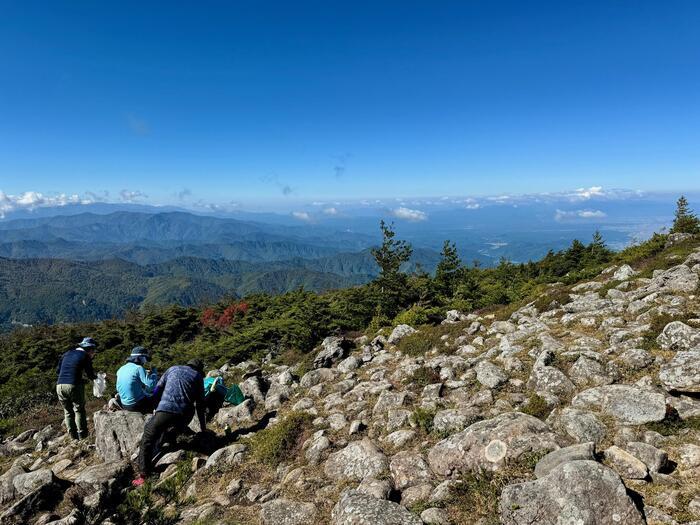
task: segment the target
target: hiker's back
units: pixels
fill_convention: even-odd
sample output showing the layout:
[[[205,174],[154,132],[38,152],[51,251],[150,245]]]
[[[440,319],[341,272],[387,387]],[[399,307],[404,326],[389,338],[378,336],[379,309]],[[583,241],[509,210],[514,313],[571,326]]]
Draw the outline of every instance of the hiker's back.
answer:
[[[168,369],[161,380],[165,382],[157,411],[176,413],[189,413],[193,411],[194,403],[202,399],[203,395],[203,377],[201,373],[189,366],[183,365],[178,365]]]
[[[75,385],[83,383],[83,372],[86,359],[89,359],[86,353],[81,350],[73,349],[66,352],[61,359],[58,377],[57,384],[62,384]]]

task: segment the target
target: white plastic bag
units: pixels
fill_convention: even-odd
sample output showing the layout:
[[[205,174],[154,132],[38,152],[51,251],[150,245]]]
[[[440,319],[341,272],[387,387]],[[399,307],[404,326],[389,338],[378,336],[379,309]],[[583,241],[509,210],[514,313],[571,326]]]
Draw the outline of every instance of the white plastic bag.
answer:
[[[104,393],[106,389],[106,373],[102,372],[97,374],[97,378],[93,382],[93,396],[99,398],[103,397]]]

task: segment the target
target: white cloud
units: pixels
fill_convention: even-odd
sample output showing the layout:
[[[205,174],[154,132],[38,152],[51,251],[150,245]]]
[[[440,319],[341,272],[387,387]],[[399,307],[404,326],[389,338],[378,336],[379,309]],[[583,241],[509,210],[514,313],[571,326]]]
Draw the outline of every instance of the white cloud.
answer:
[[[478,209],[481,207],[479,203],[470,203],[465,205],[466,209],[471,209],[469,210]]]
[[[327,215],[334,216],[338,214],[339,213],[337,208],[333,207],[330,207],[323,210],[323,213]]]
[[[577,188],[572,196],[579,199],[583,200],[587,200],[593,197],[601,197],[605,195],[605,193],[602,186],[593,186],[589,188]]]
[[[400,207],[392,210],[392,215],[398,218],[407,220],[415,222],[427,220],[428,216],[425,212],[418,210],[411,209],[404,207]]]
[[[588,210],[590,209],[579,210],[565,211],[557,209],[555,215],[555,220],[560,221],[570,219],[582,218],[583,219],[598,219],[606,217],[608,215],[606,213],[600,210]]]
[[[307,212],[301,211],[294,211],[296,212],[292,212],[292,216],[297,219],[303,221],[307,222],[311,221],[311,217]]]
[[[74,204],[91,204],[97,200],[88,195],[82,197],[77,194],[68,194],[62,193],[49,195],[34,191],[29,191],[16,195],[7,194],[0,189],[0,218],[4,218],[6,214],[19,210],[33,210],[39,208],[64,206]]]
[[[142,192],[137,190],[135,191],[124,189],[120,191],[120,197],[123,202],[129,203],[133,203],[141,199],[149,197]]]

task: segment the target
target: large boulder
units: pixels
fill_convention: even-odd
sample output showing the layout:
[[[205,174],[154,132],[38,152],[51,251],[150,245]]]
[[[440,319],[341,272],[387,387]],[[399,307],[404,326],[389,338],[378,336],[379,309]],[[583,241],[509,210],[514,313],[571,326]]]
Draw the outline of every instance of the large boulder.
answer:
[[[266,502],[261,505],[260,516],[263,525],[314,525],[315,521],[316,508],[314,504],[310,503],[304,503],[288,500],[283,498],[279,498]]]
[[[668,350],[679,351],[688,350],[700,344],[700,330],[691,327],[680,321],[674,321],[667,324],[657,338],[657,342],[663,349]]]
[[[700,392],[700,346],[693,351],[684,351],[676,353],[672,360],[662,366],[658,376],[666,389],[681,392],[691,392],[696,393]]]
[[[28,495],[45,485],[50,485],[55,483],[56,479],[53,473],[50,469],[41,469],[34,471],[21,474],[14,477],[13,482],[16,494],[21,497],[27,496]]]
[[[557,466],[547,475],[537,480],[508,486],[503,489],[500,502],[501,523],[505,525],[530,525],[535,523],[543,525],[562,525],[566,524],[589,525],[645,525],[644,519],[628,495],[625,486],[618,475],[610,469],[596,462],[583,460],[567,462]]]
[[[230,425],[235,425],[243,423],[249,423],[253,421],[253,412],[255,407],[255,403],[253,399],[247,399],[239,405],[224,407],[219,410],[213,419],[221,426]]]
[[[210,455],[205,464],[205,468],[217,467],[231,465],[240,463],[243,461],[245,453],[247,449],[246,445],[237,443],[221,448]]]
[[[103,461],[108,462],[119,461],[123,459],[130,460],[133,454],[137,452],[147,417],[139,413],[126,411],[111,412],[99,411],[94,414],[95,436],[95,443],[97,453]]]
[[[407,336],[417,332],[417,330],[410,326],[405,324],[402,324],[395,327],[387,340],[389,344],[395,345],[402,339]]]
[[[423,520],[410,512],[404,507],[396,503],[381,499],[353,490],[344,492],[332,512],[331,521],[332,525],[423,525]]]
[[[687,265],[679,265],[662,272],[656,273],[652,280],[652,285],[663,292],[677,293],[678,292],[693,293],[696,289],[700,280],[697,274],[692,271]]]
[[[335,337],[331,336],[325,338],[321,345],[321,349],[315,357],[313,364],[313,368],[328,368],[341,361],[347,354],[352,345],[351,341],[341,337]]]
[[[489,361],[482,361],[477,364],[475,368],[477,381],[484,386],[491,388],[496,388],[507,382],[508,377],[502,369]]]
[[[636,425],[661,421],[666,417],[666,404],[664,395],[649,389],[634,385],[613,384],[592,388],[580,393],[573,398],[571,405],[575,408],[596,410],[613,417],[621,424]]]
[[[87,491],[94,492],[105,490],[117,489],[125,485],[131,471],[129,463],[125,461],[113,461],[115,462],[100,463],[90,466],[81,471],[74,483]]]
[[[518,412],[503,413],[494,418],[475,423],[464,430],[439,442],[429,451],[428,460],[430,467],[437,475],[448,476],[455,472],[469,471],[473,472],[482,470],[495,471],[502,469],[509,461],[517,461],[524,454],[546,452],[559,448],[556,436],[545,423],[534,417]]]
[[[330,455],[324,466],[324,472],[327,477],[334,480],[341,480],[345,479],[359,481],[369,477],[377,478],[387,473],[388,467],[388,459],[368,437],[361,440],[352,442],[343,449]]]
[[[412,451],[406,450],[398,453],[392,457],[389,467],[396,488],[402,490],[408,487],[431,481],[431,475],[427,464],[420,453]]]
[[[537,478],[541,478],[547,475],[559,465],[568,462],[578,460],[595,460],[595,445],[592,441],[562,448],[551,452],[546,455],[536,464],[534,473]]]

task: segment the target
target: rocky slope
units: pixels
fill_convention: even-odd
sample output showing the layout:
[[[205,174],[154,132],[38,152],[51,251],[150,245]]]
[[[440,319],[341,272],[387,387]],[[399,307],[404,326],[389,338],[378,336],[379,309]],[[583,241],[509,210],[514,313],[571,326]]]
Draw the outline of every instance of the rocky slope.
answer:
[[[223,367],[220,373],[240,383],[249,400],[237,407],[224,407],[215,418],[216,436],[184,440],[160,460],[161,476],[152,485],[134,492],[127,486],[144,418],[133,413],[95,413],[95,445],[73,445],[51,428],[29,431],[3,444],[7,470],[0,478],[3,523],[187,523],[293,525],[328,523],[336,525],[451,524],[467,523],[616,525],[700,523],[700,249],[645,278],[628,266],[610,268],[594,279],[565,290],[554,286],[550,294],[510,312],[482,315],[450,312],[441,326],[414,328],[404,325],[353,341],[328,337],[311,360],[293,368],[249,362]]]

